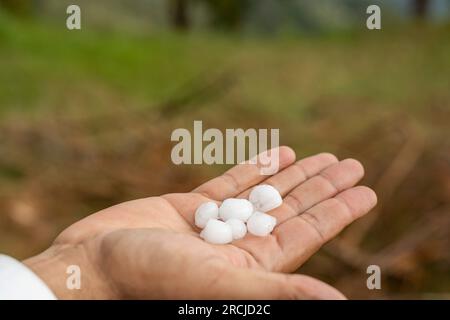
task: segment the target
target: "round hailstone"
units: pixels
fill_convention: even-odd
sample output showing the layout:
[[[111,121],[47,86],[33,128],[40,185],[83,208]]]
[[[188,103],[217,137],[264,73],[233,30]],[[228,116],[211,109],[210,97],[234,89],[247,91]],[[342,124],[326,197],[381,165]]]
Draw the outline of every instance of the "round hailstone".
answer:
[[[274,228],[276,224],[276,218],[268,214],[256,211],[257,212],[253,213],[247,222],[247,226],[248,232],[254,235],[259,236],[266,236],[270,234]]]
[[[233,238],[232,230],[231,226],[222,221],[215,219],[209,219],[205,227],[200,234],[200,237],[204,239],[207,242],[213,244],[226,244],[232,242]]]
[[[245,199],[230,198],[225,200],[219,208],[219,217],[224,221],[234,218],[238,219],[244,222],[246,222],[253,212],[253,206],[251,202]]]
[[[249,199],[256,211],[267,212],[281,205],[283,200],[280,194],[273,186],[269,185],[260,185],[255,187],[254,187],[249,196]]]
[[[218,207],[216,203],[214,202],[208,202],[201,204],[197,209],[195,213],[195,225],[200,228],[204,228],[209,220],[212,219],[218,219],[219,213]]]
[[[247,232],[247,228],[244,222],[241,220],[233,218],[230,219],[225,222],[231,227],[232,231],[233,239],[235,240],[243,238],[246,234]]]

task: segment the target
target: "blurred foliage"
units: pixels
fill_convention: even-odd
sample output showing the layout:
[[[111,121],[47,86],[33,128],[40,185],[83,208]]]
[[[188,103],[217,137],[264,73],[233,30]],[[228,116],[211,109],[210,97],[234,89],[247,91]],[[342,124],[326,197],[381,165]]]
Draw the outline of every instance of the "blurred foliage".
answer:
[[[31,9],[32,4],[31,1],[27,0],[0,0],[0,6],[12,13],[13,13],[20,16],[21,15],[29,14]]]
[[[240,0],[216,0],[218,1],[203,0],[212,13],[213,19],[212,23],[217,26],[222,27],[235,28],[239,27],[242,23],[242,19],[249,7],[249,0],[238,1]]]

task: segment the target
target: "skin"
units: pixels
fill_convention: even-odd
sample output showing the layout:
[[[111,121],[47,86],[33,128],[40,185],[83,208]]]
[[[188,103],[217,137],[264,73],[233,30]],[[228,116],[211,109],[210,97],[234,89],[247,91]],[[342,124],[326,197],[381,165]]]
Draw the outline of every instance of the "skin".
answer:
[[[332,287],[316,279],[301,274],[289,274],[299,267],[324,244],[333,238],[346,226],[372,209],[377,201],[375,193],[367,187],[355,186],[365,173],[359,161],[351,159],[340,161],[332,154],[323,153],[296,161],[294,151],[287,147],[279,147],[279,172],[271,176],[260,175],[259,164],[244,163],[234,167],[222,175],[205,183],[189,193],[169,194],[126,202],[95,213],[70,226],[59,235],[49,249],[23,262],[43,279],[59,299],[121,299],[125,298],[142,299],[344,299],[343,295]],[[211,245],[199,238],[199,229],[194,226],[194,212],[199,205],[207,201],[220,202],[229,197],[247,197],[252,187],[258,184],[271,184],[283,195],[283,205],[269,212],[279,220],[272,234],[266,237],[258,237],[248,234],[244,238],[227,245]],[[81,290],[70,290],[65,286],[68,275],[65,271],[69,265],[78,265],[81,270]]]

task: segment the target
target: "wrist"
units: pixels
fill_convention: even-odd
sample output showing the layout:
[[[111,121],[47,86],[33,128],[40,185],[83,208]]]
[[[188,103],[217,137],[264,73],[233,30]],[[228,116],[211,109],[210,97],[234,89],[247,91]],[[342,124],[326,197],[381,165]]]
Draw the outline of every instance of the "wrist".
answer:
[[[119,298],[114,289],[109,285],[107,280],[98,268],[94,257],[90,257],[89,252],[85,246],[79,245],[75,246],[71,245],[53,245],[48,249],[41,253],[22,262],[34,272],[37,276],[41,278],[52,291],[58,299],[112,299]]]

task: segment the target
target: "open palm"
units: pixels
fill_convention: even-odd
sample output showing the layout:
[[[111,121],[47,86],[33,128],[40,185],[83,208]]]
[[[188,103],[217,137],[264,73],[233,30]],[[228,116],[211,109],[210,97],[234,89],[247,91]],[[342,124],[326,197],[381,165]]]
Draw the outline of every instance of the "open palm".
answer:
[[[370,210],[376,203],[376,196],[372,190],[366,187],[354,187],[364,174],[363,168],[358,161],[350,159],[339,161],[332,154],[324,153],[295,161],[295,153],[289,148],[282,146],[279,150],[280,171],[272,176],[261,175],[258,165],[248,163],[237,165],[222,175],[207,182],[189,193],[169,194],[126,202],[98,212],[72,225],[57,237],[54,245],[62,247],[70,246],[82,248],[105,288],[115,293],[114,298],[202,298],[206,299],[223,298],[342,298],[341,294],[331,287],[309,276],[285,274],[294,271],[324,244],[335,236],[347,225]],[[212,200],[218,203],[227,198],[236,197],[246,198],[253,186],[261,183],[273,185],[283,196],[283,204],[269,213],[276,217],[278,222],[272,234],[266,237],[258,237],[248,234],[244,238],[227,245],[211,245],[199,238],[199,231],[194,224],[194,212],[201,203]]]

